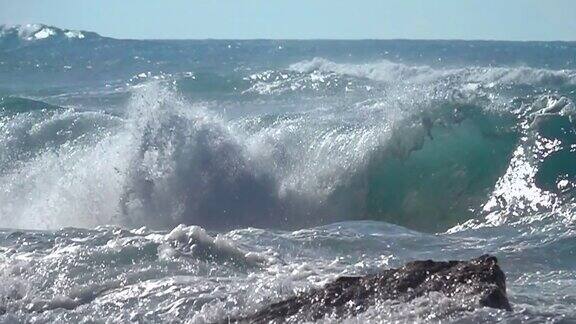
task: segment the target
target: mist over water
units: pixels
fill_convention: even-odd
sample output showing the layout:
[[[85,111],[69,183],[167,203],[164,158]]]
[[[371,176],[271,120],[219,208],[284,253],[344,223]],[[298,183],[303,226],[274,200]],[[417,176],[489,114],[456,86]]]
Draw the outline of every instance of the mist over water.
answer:
[[[174,321],[209,322],[252,313],[264,305],[343,275],[370,273],[416,259],[472,258],[484,253],[496,254],[506,274],[514,312],[478,309],[443,296],[425,296],[408,304],[380,303],[351,321],[551,321],[576,319],[572,309],[575,268],[574,188],[576,176],[576,64],[571,58],[576,49],[572,43],[545,43],[401,41],[124,41],[37,25],[24,30],[2,28],[0,42],[0,229],[0,320],[47,322],[110,318],[119,321]]]

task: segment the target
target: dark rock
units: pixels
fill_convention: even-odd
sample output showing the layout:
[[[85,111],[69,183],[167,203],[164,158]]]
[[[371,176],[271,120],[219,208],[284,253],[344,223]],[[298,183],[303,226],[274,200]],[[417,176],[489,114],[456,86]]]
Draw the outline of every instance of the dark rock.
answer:
[[[512,310],[506,294],[505,277],[494,256],[484,255],[478,258],[467,261],[457,261],[437,262],[429,260],[411,262],[400,268],[387,270],[380,273],[363,277],[342,277],[320,289],[316,289],[266,307],[254,315],[243,318],[228,318],[224,322],[259,322],[281,321],[297,314],[298,321],[317,320],[327,315],[341,317],[354,315],[362,312],[379,300],[397,300],[401,302],[406,302],[430,292],[440,292],[449,297],[464,298],[479,301],[479,307],[489,307],[507,310]]]

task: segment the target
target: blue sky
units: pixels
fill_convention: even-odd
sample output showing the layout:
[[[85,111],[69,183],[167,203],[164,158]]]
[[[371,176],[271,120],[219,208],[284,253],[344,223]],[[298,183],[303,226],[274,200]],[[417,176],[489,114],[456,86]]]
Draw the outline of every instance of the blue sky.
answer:
[[[0,24],[34,23],[38,22],[68,28],[95,31],[103,35],[120,38],[218,38],[237,39],[254,38],[309,39],[328,38],[332,39],[399,38],[422,39],[487,39],[510,40],[576,40],[576,0],[357,0],[351,1],[329,0],[111,0],[0,0]]]

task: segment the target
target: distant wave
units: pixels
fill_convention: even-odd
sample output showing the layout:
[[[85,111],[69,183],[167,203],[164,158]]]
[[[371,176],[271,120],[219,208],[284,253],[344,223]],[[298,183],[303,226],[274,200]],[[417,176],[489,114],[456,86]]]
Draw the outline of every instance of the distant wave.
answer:
[[[347,64],[337,63],[321,58],[315,58],[311,60],[299,62],[291,65],[290,70],[304,73],[308,73],[313,71],[330,72],[381,81],[392,82],[408,82],[426,83],[443,79],[457,78],[460,83],[480,83],[484,85],[522,84],[535,85],[541,85],[550,84],[554,85],[571,84],[576,84],[576,70],[550,70],[525,67],[475,67],[452,69],[442,69],[425,66],[412,66],[384,60],[376,63],[356,64]]]
[[[96,33],[73,30],[59,28],[42,24],[26,24],[22,25],[0,25],[0,46],[2,42],[19,40],[20,41],[29,41],[27,42],[51,39],[67,39],[71,40],[76,39],[80,40],[90,36],[96,35]]]

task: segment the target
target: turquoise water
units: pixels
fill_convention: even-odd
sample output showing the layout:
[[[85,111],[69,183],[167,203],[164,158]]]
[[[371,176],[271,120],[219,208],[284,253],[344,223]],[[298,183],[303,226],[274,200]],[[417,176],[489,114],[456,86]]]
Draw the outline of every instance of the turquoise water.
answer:
[[[576,153],[575,109],[576,92],[575,43],[447,41],[144,41],[109,39],[87,31],[80,34],[40,25],[0,29],[0,229],[0,322],[147,321],[209,322],[248,314],[265,305],[343,275],[370,273],[417,259],[465,259],[488,253],[496,255],[508,277],[508,289],[514,312],[475,308],[474,304],[436,295],[423,297],[404,305],[386,301],[347,321],[452,322],[499,321],[574,322],[575,258],[574,194]],[[44,28],[53,28],[52,36],[39,39],[35,35]]]

